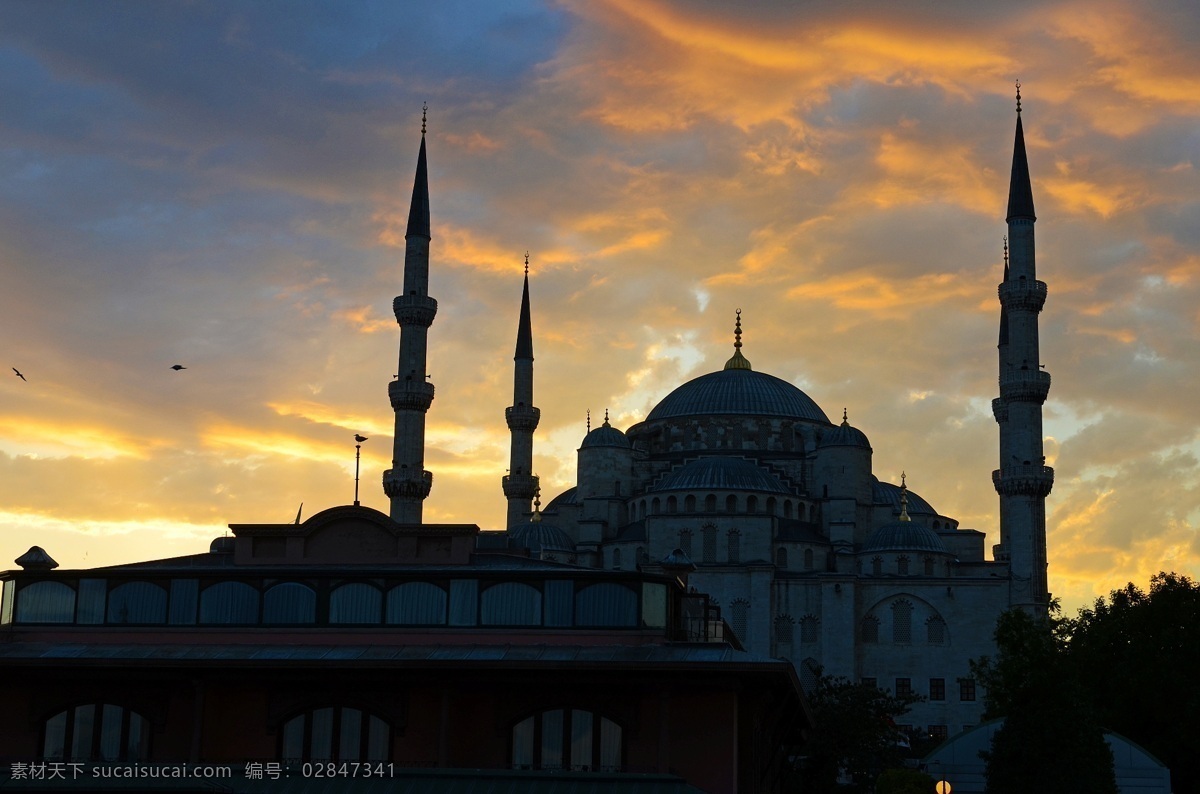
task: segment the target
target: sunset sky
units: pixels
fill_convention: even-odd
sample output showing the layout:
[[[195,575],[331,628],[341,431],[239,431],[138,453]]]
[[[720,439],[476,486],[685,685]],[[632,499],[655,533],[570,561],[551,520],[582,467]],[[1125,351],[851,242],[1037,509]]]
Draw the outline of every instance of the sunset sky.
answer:
[[[872,440],[876,476],[909,485],[937,508],[998,543],[997,428],[992,418],[1004,222],[1018,79],[1038,218],[1038,274],[1049,286],[1040,343],[1053,384],[1045,411],[1046,455],[1058,474],[1048,505],[1050,588],[1069,609],[1163,569],[1200,575],[1200,9],[1195,2],[717,2],[713,0],[451,0],[434,3],[6,2],[0,4],[0,345],[0,569],[37,543],[67,569],[202,552],[230,523],[283,522],[353,500],[354,432],[364,433],[362,503],[387,511],[379,476],[390,464],[393,415],[387,397],[400,337],[390,306],[401,285],[404,228],[426,101],[433,233],[430,293],[440,304],[430,335],[429,372],[438,392],[428,417],[426,466],[435,476],[424,520],[501,527],[515,336],[525,250],[530,252],[538,427],[534,461],[548,498],[571,484],[587,409],[627,429],[681,382],[717,368],[731,355],[734,309],[743,309],[744,353],[754,366],[798,385],[833,418],[843,411]]]

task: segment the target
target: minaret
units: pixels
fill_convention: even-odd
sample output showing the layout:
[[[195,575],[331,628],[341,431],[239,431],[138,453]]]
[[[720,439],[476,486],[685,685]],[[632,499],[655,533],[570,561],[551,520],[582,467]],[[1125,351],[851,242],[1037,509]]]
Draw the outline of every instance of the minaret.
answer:
[[[511,432],[510,465],[508,474],[502,478],[502,489],[508,501],[507,526],[511,527],[526,521],[531,509],[531,503],[539,489],[538,478],[532,474],[533,434],[539,422],[540,410],[533,405],[533,357],[527,253],[525,260],[525,273],[514,360],[514,404],[505,410],[507,424]]]
[[[1040,363],[1038,317],[1047,296],[1046,283],[1036,280],[1034,226],[1036,221],[1022,127],[1020,87],[1017,83],[1017,118],[1007,218],[1008,227],[1004,279],[997,289],[1001,306],[999,341],[999,398],[993,401],[993,411],[999,426],[1000,468],[993,472],[993,482],[1000,499],[1000,542],[996,559],[1008,562],[1010,573],[1010,605],[1043,612],[1048,602],[1045,500],[1053,485],[1053,469],[1046,466],[1043,451],[1042,406],[1047,397],[1051,379]]]
[[[434,397],[434,386],[427,381],[427,335],[437,309],[437,302],[428,296],[429,268],[430,218],[425,136],[427,105],[422,114],[422,134],[406,234],[406,245],[402,295],[394,298],[393,309],[401,331],[397,379],[389,384],[388,393],[395,415],[393,467],[383,473],[383,489],[391,501],[390,515],[394,521],[405,524],[421,524],[423,501],[431,490],[432,474],[424,469],[425,416]]]

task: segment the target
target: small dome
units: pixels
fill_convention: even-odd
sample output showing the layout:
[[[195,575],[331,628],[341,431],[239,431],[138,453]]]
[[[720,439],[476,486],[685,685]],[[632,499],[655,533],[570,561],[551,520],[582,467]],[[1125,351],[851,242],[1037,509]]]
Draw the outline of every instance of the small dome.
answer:
[[[535,554],[545,551],[556,551],[575,552],[575,543],[565,531],[543,521],[532,521],[508,529],[507,533],[515,544]]]
[[[611,426],[609,421],[607,409],[603,424],[587,433],[579,449],[598,447],[611,447],[629,449],[631,445],[624,433],[618,429]]]
[[[888,505],[892,507],[894,512],[899,514],[901,507],[901,487],[875,479],[872,485],[874,505]],[[935,517],[939,514],[928,502],[910,490],[906,490],[907,498],[907,513],[911,516],[922,516]]]
[[[823,447],[844,446],[871,449],[869,440],[862,431],[850,425],[844,413],[843,422],[839,425],[823,433],[818,446]]]
[[[862,552],[913,551],[939,553],[947,553],[946,547],[934,531],[922,524],[911,521],[898,521],[881,526],[872,533],[863,547]]]
[[[222,536],[216,538],[210,543],[209,553],[233,553],[235,545],[235,538],[230,536]]]
[[[665,475],[661,481],[647,490],[652,492],[682,490],[687,491],[708,490],[762,491],[785,494],[790,493],[777,478],[748,459],[732,457],[704,457],[690,462]]]

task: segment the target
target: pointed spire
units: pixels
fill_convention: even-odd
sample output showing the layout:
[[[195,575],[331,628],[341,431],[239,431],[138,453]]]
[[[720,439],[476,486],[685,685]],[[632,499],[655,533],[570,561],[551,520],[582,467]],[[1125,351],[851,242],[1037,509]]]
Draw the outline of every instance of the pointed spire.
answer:
[[[901,509],[900,515],[898,520],[902,522],[910,522],[911,520],[907,512],[907,497],[906,476],[904,472],[902,472],[902,480],[900,497]]]
[[[1010,222],[1015,219],[1036,220],[1030,180],[1030,175],[1024,140],[1021,113],[1020,82],[1016,83],[1017,93],[1017,119],[1010,182],[1009,201],[1006,221]]]
[[[422,135],[406,233],[405,238],[416,236],[430,239],[430,217],[428,175],[425,138],[427,105],[423,105]]]
[[[726,363],[724,367],[725,370],[739,369],[748,370],[752,369],[749,361],[742,355],[741,350],[742,345],[741,338],[741,326],[740,322],[741,308],[736,310],[734,354]]]
[[[609,411],[606,407],[604,421],[602,427],[611,427],[609,417]]]
[[[590,433],[591,429],[590,410],[589,408],[587,411],[586,428],[586,432]]]
[[[525,260],[525,273],[515,354],[515,359],[525,359],[534,360],[532,339],[528,273],[529,261],[529,255],[526,251]]]
[[[843,412],[843,416],[842,427],[849,427],[848,418],[848,411],[844,406]]]

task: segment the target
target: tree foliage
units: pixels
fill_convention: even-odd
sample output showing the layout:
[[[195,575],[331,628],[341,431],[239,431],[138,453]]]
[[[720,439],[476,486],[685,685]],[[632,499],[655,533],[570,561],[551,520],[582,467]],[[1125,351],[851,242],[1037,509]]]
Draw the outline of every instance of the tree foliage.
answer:
[[[818,793],[838,791],[839,772],[848,773],[858,785],[869,787],[882,770],[901,765],[904,755],[905,736],[896,726],[896,719],[906,712],[911,704],[922,700],[918,694],[895,696],[872,685],[854,683],[843,677],[822,676],[808,698],[813,715],[814,731],[804,748],[804,762],[800,771],[803,791]]]
[[[1004,717],[1005,723],[994,735],[991,751],[985,754],[988,794],[1020,794],[1041,790],[1072,794],[1117,794],[1112,756],[1092,706],[1092,698],[1067,655],[1065,624],[1053,617],[1035,617],[1021,610],[1010,610],[1000,615],[995,633],[997,656],[971,662],[972,672],[987,689],[985,718]]]
[[[1148,593],[1131,583],[1064,624],[1067,654],[1089,693],[1103,726],[1136,742],[1169,766],[1176,791],[1200,791],[1200,724],[1194,715],[1200,714],[1200,687],[1196,672],[1200,667],[1200,586],[1186,576],[1161,572],[1152,578]]]

